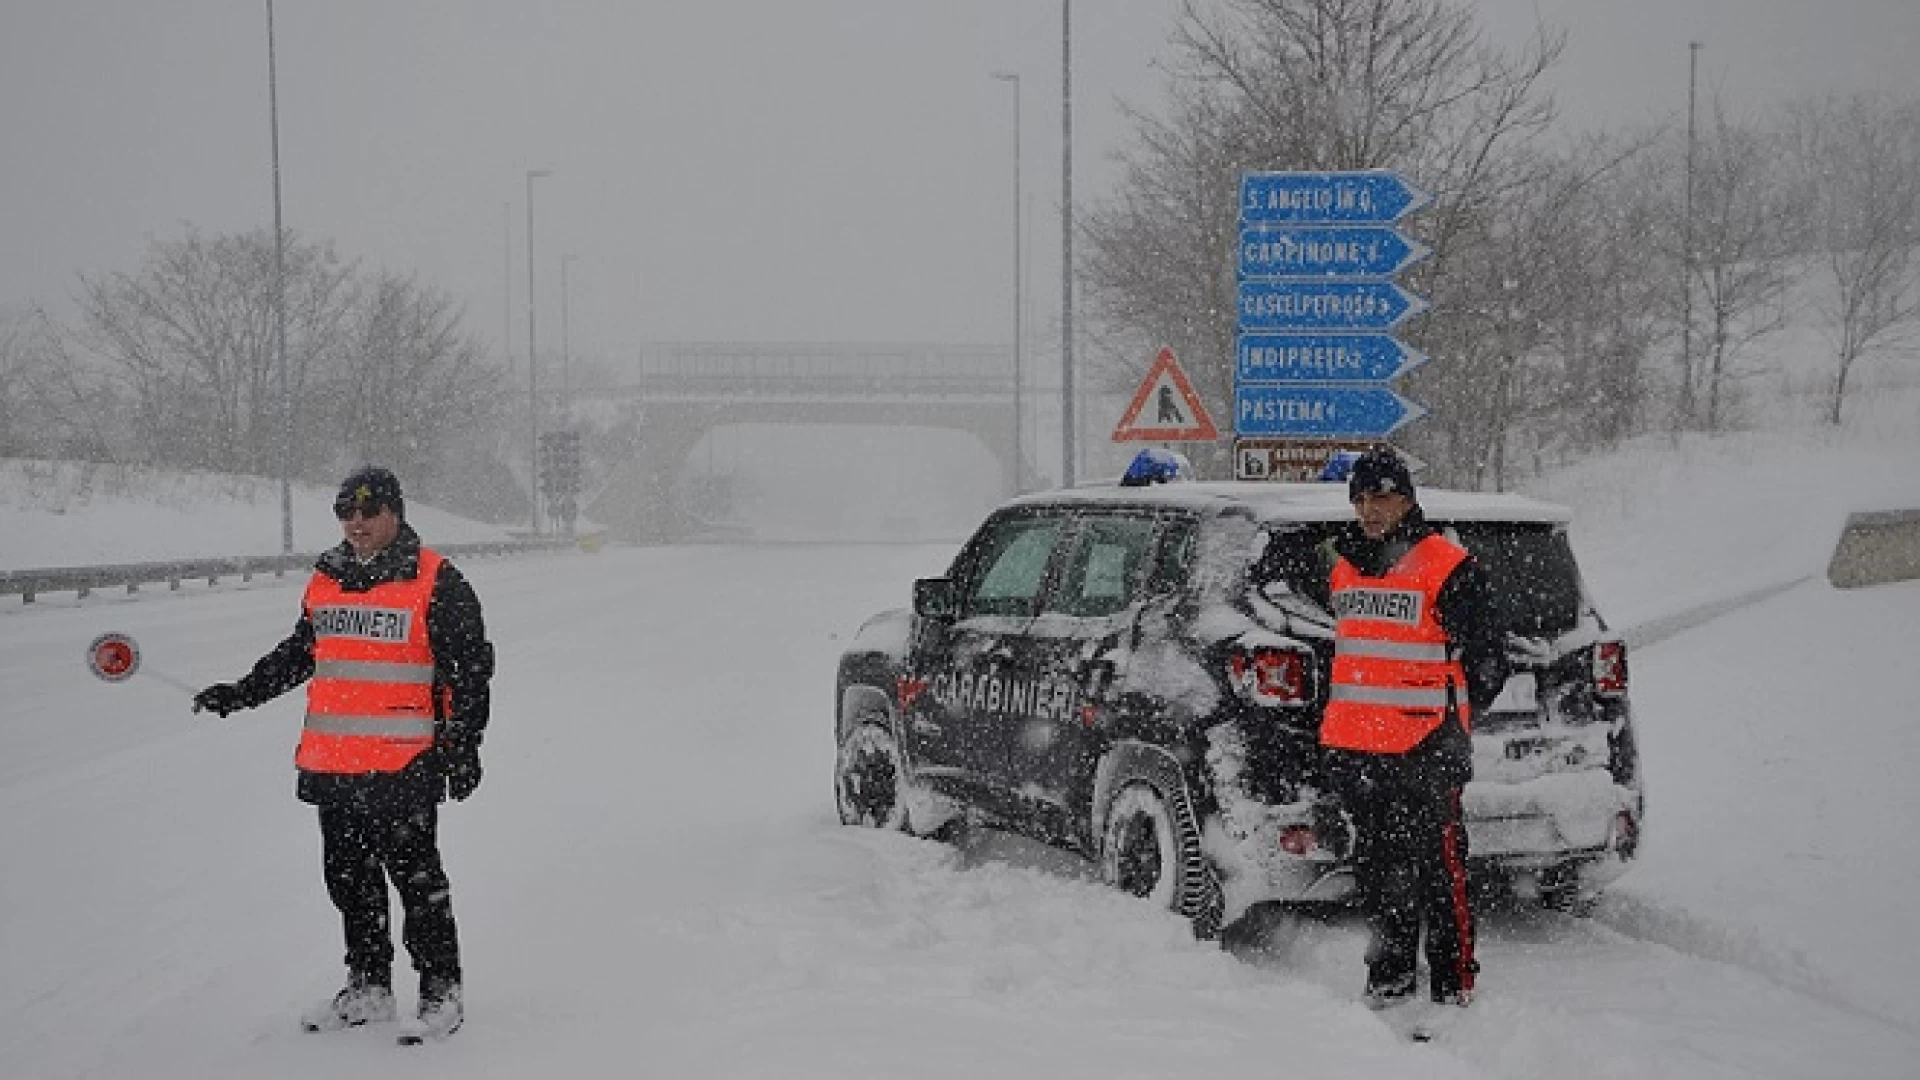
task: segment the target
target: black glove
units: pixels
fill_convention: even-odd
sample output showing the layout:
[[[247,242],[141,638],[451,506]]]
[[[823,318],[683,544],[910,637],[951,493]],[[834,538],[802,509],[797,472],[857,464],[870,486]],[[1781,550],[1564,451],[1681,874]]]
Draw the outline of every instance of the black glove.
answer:
[[[204,710],[214,712],[223,719],[231,713],[247,707],[243,692],[235,683],[221,683],[209,686],[196,694],[193,699],[193,712],[198,713]]]
[[[434,755],[440,759],[440,772],[447,782],[447,795],[455,801],[464,801],[480,787],[480,739],[472,738],[463,724],[450,723],[440,730],[440,738],[434,742]]]
[[[458,745],[443,750],[443,773],[445,777],[449,796],[456,801],[463,801],[474,793],[481,783],[483,774],[478,745]]]

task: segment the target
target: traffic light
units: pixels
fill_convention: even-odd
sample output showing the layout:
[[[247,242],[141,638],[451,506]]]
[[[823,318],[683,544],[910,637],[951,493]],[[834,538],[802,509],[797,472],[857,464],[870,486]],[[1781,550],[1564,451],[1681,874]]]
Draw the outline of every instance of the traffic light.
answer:
[[[548,503],[556,519],[563,523],[566,531],[571,532],[577,513],[577,497],[581,487],[582,476],[579,433],[572,431],[555,431],[541,434],[538,454],[539,490]]]

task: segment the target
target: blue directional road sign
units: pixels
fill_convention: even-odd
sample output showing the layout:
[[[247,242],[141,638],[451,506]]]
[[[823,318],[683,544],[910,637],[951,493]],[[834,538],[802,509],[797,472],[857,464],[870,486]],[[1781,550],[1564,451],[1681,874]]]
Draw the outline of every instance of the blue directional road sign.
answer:
[[[1240,231],[1239,272],[1242,278],[1339,276],[1389,277],[1425,257],[1430,250],[1389,227],[1311,227],[1249,226]]]
[[[1385,386],[1282,386],[1242,384],[1235,388],[1235,432],[1241,436],[1278,436],[1298,438],[1382,438],[1425,414],[1426,410]]]
[[[1239,287],[1238,329],[1243,332],[1298,330],[1388,330],[1427,308],[1426,302],[1390,282],[1365,280],[1335,281],[1242,281]]]
[[[1270,172],[1245,174],[1242,181],[1240,218],[1243,224],[1362,223],[1391,223],[1431,202],[1431,196],[1396,174],[1383,171],[1335,172]]]
[[[1238,337],[1235,379],[1236,384],[1384,383],[1425,363],[1428,356],[1386,334],[1336,333],[1332,334],[1243,334]]]

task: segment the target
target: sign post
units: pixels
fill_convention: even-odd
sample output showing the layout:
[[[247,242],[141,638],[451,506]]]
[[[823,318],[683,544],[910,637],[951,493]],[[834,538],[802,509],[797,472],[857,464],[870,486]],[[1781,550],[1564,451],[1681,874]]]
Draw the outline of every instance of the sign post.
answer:
[[[1393,226],[1431,201],[1431,196],[1398,175],[1385,171],[1248,173],[1242,178],[1238,248],[1238,332],[1234,378],[1235,471],[1243,479],[1314,479],[1338,449],[1362,449],[1425,415],[1426,410],[1393,390],[1388,384],[1429,359],[1391,333],[1427,308],[1426,302],[1389,279],[1427,256],[1428,249]]]

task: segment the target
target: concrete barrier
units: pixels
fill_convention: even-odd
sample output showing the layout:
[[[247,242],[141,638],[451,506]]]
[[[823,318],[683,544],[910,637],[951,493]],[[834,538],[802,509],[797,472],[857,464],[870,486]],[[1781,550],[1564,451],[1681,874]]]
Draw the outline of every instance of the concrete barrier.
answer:
[[[1855,588],[1900,581],[1920,579],[1920,509],[1855,512],[1848,519],[1827,570],[1828,579],[1836,588]]]

